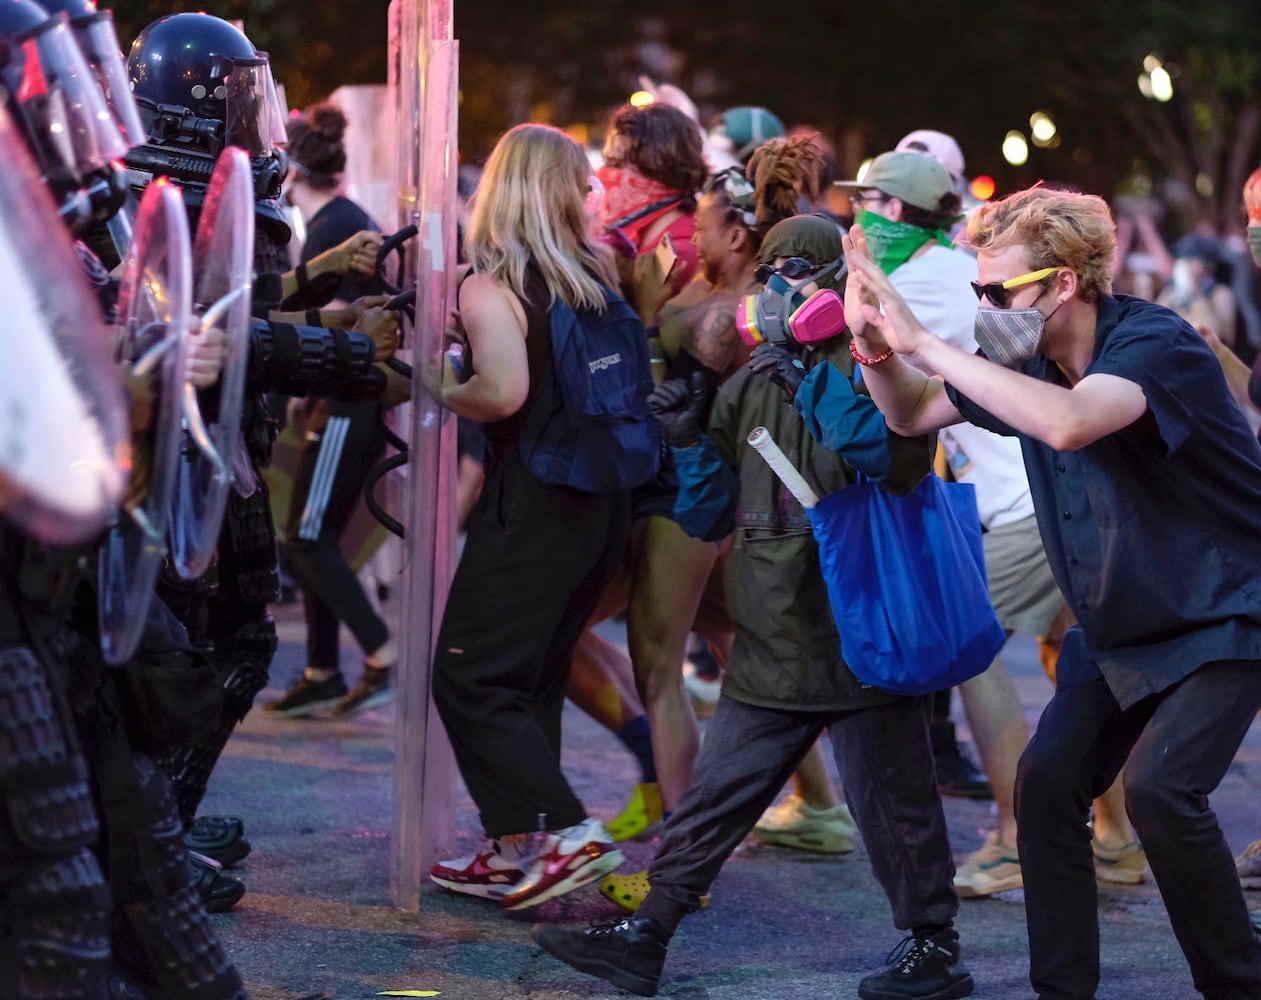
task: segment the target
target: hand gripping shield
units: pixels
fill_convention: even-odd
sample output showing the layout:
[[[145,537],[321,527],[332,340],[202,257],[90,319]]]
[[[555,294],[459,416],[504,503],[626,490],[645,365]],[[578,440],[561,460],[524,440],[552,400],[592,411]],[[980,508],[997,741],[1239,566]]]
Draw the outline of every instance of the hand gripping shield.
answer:
[[[188,381],[182,387],[182,424],[169,536],[172,561],[181,578],[192,579],[205,572],[214,550],[232,480],[233,456],[241,446],[239,438],[248,359],[254,237],[254,189],[250,161],[243,150],[229,147],[220,155],[207,189],[192,249],[192,269],[194,277],[193,319],[187,336],[195,339],[216,326],[226,334],[226,354],[217,385],[200,392]],[[213,404],[212,419],[203,419],[201,402]]]
[[[149,184],[140,203],[133,239],[125,261],[120,292],[121,358],[132,363],[136,375],[153,375],[155,394],[151,420],[145,428],[133,428],[134,465],[126,499],[103,543],[99,563],[99,621],[103,654],[110,664],[120,664],[131,656],[142,632],[164,551],[177,469],[191,304],[191,253],[185,209],[179,188],[163,177]]]
[[[83,275],[83,267],[56,212],[43,181],[4,111],[0,109],[0,238],[0,287],[4,303],[5,362],[0,372],[0,515],[34,537],[53,546],[85,543],[105,528],[122,493],[130,460],[126,411],[121,384],[109,356],[108,340],[99,305]]]

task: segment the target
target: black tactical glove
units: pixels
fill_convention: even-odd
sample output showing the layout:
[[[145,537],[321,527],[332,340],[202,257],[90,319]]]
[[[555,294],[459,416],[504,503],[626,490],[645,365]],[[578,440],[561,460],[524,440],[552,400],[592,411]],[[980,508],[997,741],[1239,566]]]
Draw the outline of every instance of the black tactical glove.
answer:
[[[752,372],[766,373],[783,390],[789,401],[793,400],[807,373],[803,363],[799,356],[780,345],[764,342],[759,344],[752,353],[749,367]]]
[[[698,443],[704,428],[713,390],[703,372],[693,372],[689,383],[680,378],[670,379],[654,389],[647,399],[647,407],[661,425],[663,437],[669,446],[680,448],[692,447]]]

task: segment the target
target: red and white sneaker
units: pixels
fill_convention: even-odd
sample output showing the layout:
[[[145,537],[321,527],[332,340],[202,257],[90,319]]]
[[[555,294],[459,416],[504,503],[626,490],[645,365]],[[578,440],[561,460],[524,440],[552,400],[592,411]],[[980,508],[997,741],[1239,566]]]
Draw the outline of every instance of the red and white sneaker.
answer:
[[[470,856],[434,864],[430,871],[430,879],[440,886],[454,892],[490,899],[499,899],[521,882],[525,874],[521,866],[528,859],[510,860],[503,856],[501,845],[497,841],[486,839],[479,851]]]
[[[580,824],[557,831],[537,835],[534,850],[526,868],[525,876],[512,890],[501,897],[503,908],[510,910],[525,909],[574,890],[601,878],[618,867],[625,858],[599,820],[589,818]]]

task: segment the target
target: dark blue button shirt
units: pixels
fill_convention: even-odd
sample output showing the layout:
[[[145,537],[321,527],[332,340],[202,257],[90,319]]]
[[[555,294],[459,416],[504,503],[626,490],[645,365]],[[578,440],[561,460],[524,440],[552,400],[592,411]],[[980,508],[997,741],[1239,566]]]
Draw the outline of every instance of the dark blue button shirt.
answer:
[[[1128,295],[1100,300],[1094,354],[1086,374],[1107,373],[1140,385],[1149,409],[1136,423],[1077,451],[1060,451],[1017,431],[948,385],[949,395],[967,420],[998,433],[1020,438],[1045,550],[1059,584],[1081,627],[1065,641],[1059,674],[1061,684],[1102,674],[1123,709],[1185,677],[1206,663],[1227,659],[1261,659],[1261,448],[1229,391],[1221,367],[1202,337],[1171,310]],[[1058,367],[1039,356],[1024,367],[1026,375],[1068,387]]]

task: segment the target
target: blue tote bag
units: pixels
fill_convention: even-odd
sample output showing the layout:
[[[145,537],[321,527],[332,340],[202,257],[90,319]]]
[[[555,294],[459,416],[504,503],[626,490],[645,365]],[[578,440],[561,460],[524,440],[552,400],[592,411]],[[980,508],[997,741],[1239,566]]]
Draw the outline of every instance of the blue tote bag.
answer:
[[[952,687],[984,671],[1005,642],[1005,633],[990,603],[974,488],[971,484],[947,483],[932,473],[907,496],[891,496],[866,479],[822,499],[808,512],[819,549],[820,560],[847,665],[860,681],[888,691],[908,695],[924,694]]]

